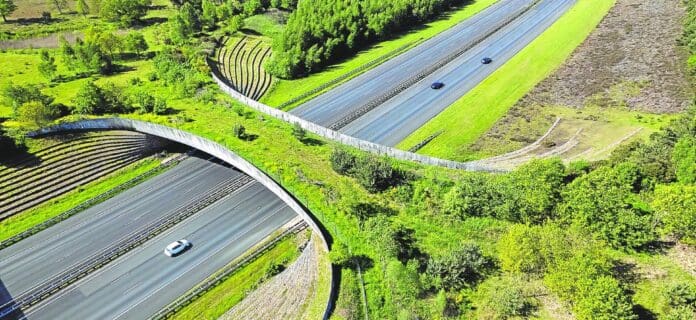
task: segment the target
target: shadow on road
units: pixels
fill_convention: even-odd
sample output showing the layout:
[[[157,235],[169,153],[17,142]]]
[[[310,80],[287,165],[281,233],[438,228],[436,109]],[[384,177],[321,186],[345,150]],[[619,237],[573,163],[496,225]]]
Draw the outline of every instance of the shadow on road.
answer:
[[[13,298],[0,278],[0,315],[4,313],[5,310],[11,306],[11,304],[8,304]],[[5,320],[24,319],[24,314],[21,310],[17,310],[9,315],[3,316],[5,317],[0,316],[0,319]]]

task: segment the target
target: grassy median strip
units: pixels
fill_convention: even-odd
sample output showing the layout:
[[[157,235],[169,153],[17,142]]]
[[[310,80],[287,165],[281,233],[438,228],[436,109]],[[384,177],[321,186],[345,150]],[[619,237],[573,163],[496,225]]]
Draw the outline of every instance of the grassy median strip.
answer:
[[[359,53],[353,57],[339,64],[330,67],[326,70],[300,79],[278,81],[271,92],[267,93],[261,101],[272,106],[277,106],[300,95],[335,79],[378,58],[407,44],[430,38],[454,26],[486,8],[498,0],[476,0],[458,10],[451,12],[441,19],[431,22],[422,27],[406,33],[396,38],[378,43]]]
[[[39,206],[8,218],[0,222],[0,242],[27,230],[47,220],[57,216],[86,201],[118,186],[140,175],[158,167],[162,161],[150,157],[119,170],[103,178],[76,189]]]
[[[467,156],[460,153],[463,148],[474,141],[484,133],[522,97],[561,65],[595,28],[614,4],[616,0],[584,0],[577,3],[555,23],[541,35],[509,61],[476,87],[399,144],[398,148],[406,150],[442,129],[443,132],[420,150],[419,153],[450,159],[463,159]]]
[[[267,273],[273,266],[280,265],[288,265],[298,257],[300,253],[297,247],[297,236],[289,236],[279,242],[265,253],[235,272],[225,280],[174,314],[170,319],[179,319],[183,320],[196,319],[216,319],[242,300],[246,295],[246,293],[251,291],[260,285],[267,277]]]

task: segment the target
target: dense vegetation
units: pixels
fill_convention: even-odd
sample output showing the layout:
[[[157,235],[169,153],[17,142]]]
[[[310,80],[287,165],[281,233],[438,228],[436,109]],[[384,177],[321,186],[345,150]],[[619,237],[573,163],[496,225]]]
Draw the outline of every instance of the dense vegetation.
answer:
[[[695,158],[696,112],[693,108],[648,142],[633,143],[617,150],[609,160],[598,163],[577,162],[566,165],[557,160],[534,161],[509,174],[463,173],[399,162],[338,147],[316,138],[300,129],[258,115],[219,93],[210,81],[204,54],[210,49],[202,39],[228,26],[237,17],[271,6],[292,7],[292,1],[225,1],[213,14],[207,1],[180,1],[167,22],[155,26],[144,46],[111,45],[130,41],[121,34],[94,29],[94,35],[58,50],[32,53],[39,61],[31,67],[43,77],[40,84],[13,83],[2,92],[14,112],[12,125],[30,127],[50,123],[58,117],[115,114],[171,125],[216,140],[253,162],[295,194],[321,221],[335,240],[330,257],[341,271],[339,297],[334,315],[340,319],[360,319],[365,309],[372,319],[475,318],[493,319],[530,316],[545,308],[541,296],[559,300],[580,319],[634,319],[638,308],[636,293],[647,291],[658,306],[649,311],[676,319],[691,319],[696,311],[695,282],[668,268],[651,282],[656,288],[639,288],[625,275],[628,262],[653,267],[644,260],[659,257],[674,244],[696,246]],[[381,36],[368,28],[401,28],[401,24],[390,24],[392,13],[385,14],[360,34],[361,46]],[[67,98],[60,99],[51,88],[75,83]],[[404,2],[372,1],[372,8],[390,8]],[[325,1],[301,1],[318,5]],[[204,21],[214,16],[213,26]],[[421,1],[408,7],[432,2]]]
[[[274,54],[266,69],[272,74],[281,78],[291,78],[317,71],[338,59],[346,57],[368,44],[390,36],[397,32],[432,18],[450,7],[468,2],[464,0],[434,0],[412,1],[407,0],[391,1],[369,0],[337,1],[330,0],[300,1],[296,10],[290,16],[285,29],[281,36],[274,40],[273,50]]]
[[[335,172],[353,177],[368,190],[390,200],[344,201],[342,210],[356,219],[372,248],[352,248],[352,255],[347,257],[342,243],[332,254],[335,261],[350,273],[373,266],[372,256],[383,262],[385,287],[370,293],[390,297],[395,304],[380,303],[378,298],[371,299],[371,314],[376,317],[388,317],[392,313],[403,319],[439,316],[476,315],[480,317],[502,318],[530,315],[537,309],[538,301],[530,297],[520,279],[540,279],[545,287],[568,304],[578,319],[636,319],[629,286],[618,269],[622,262],[612,257],[617,252],[649,252],[657,247],[667,246],[670,239],[693,245],[696,238],[696,200],[693,186],[696,145],[683,143],[696,137],[696,108],[692,108],[664,131],[653,136],[649,142],[631,144],[616,151],[610,160],[597,163],[576,162],[566,166],[558,160],[533,161],[506,175],[468,174],[456,179],[409,176],[409,181],[375,188],[377,179],[364,179],[380,161],[365,161],[343,149],[336,149],[330,157]],[[461,245],[439,250],[422,247],[415,231],[404,226],[402,217],[386,203],[399,203],[408,220],[432,219],[431,224],[457,229],[474,221],[505,221],[512,224],[500,236],[489,239],[498,242],[493,249],[483,250],[485,243],[463,241]],[[682,305],[694,307],[677,297],[666,295],[674,307],[664,312],[672,317],[683,311]],[[488,286],[500,287],[505,281],[518,283],[502,292]],[[691,284],[684,282],[675,285],[691,288]],[[476,305],[467,304],[467,299],[476,299]],[[395,168],[381,172],[401,171]]]

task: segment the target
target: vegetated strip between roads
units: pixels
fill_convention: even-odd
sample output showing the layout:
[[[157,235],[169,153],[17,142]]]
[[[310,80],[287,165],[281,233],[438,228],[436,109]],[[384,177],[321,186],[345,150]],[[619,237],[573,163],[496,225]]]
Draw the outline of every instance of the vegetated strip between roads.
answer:
[[[186,210],[195,207],[200,208],[199,202],[211,201],[209,195],[223,182],[238,179],[245,176],[228,167],[198,158],[192,157],[164,173],[116,196],[12,246],[0,251],[0,278],[9,297],[18,301],[2,301],[0,311],[4,312],[18,305],[22,306],[36,302],[38,298],[29,293],[51,293],[60,288],[92,271],[90,263],[97,267],[115,252],[105,252],[105,248],[113,247],[115,243],[126,246],[128,241],[141,241],[142,234],[133,233],[134,230],[153,232],[161,229],[153,227],[155,223],[165,223],[165,217],[175,218],[187,214]],[[139,226],[148,226],[153,228],[145,231]],[[74,274],[78,270],[82,270],[79,274]]]
[[[407,31],[403,34],[398,34],[395,38],[379,42],[358,53],[353,57],[331,67],[321,72],[297,79],[276,81],[273,89],[260,100],[265,104],[278,107],[288,101],[298,97],[336,79],[341,78],[357,69],[362,67],[402,47],[431,38],[453,27],[500,0],[474,0],[468,2],[457,9],[444,13],[442,17],[414,30]],[[335,84],[339,84],[359,74],[353,74]],[[286,110],[297,105],[294,104],[281,109]],[[379,63],[371,67],[376,67]],[[304,101],[304,97],[299,100]],[[371,68],[367,67],[365,71]]]
[[[328,126],[353,113],[366,101],[394,90],[405,79],[417,74],[462,48],[467,46],[473,39],[473,35],[484,34],[498,26],[501,21],[505,21],[518,14],[519,10],[532,4],[536,0],[512,0],[498,2],[470,18],[371,70],[309,101],[294,109],[290,113],[321,125]]]
[[[287,223],[298,217],[296,213],[274,194],[259,183],[254,181],[226,198],[211,205],[192,217],[185,223],[179,224],[152,239],[126,255],[65,290],[25,312],[29,319],[55,319],[56,315],[69,319],[146,319],[185,293]],[[161,248],[178,239],[187,239],[193,244],[192,248],[177,257],[172,258],[164,255]]]
[[[465,160],[465,155],[460,154],[460,150],[473,142],[496,122],[511,107],[537,84],[558,68],[587,37],[601,21],[608,11],[613,7],[615,0],[584,0],[579,2],[546,31],[509,61],[452,105],[397,145],[401,149],[407,149],[419,143],[434,133],[441,131],[443,132],[417,152],[424,154],[455,160]]]
[[[557,21],[578,0],[540,0],[537,4],[475,45],[453,60],[391,98],[347,125],[340,131],[355,137],[389,146],[394,146],[439,113],[446,109],[479,83],[512,58]],[[430,85],[435,82],[444,82],[444,87],[438,90],[431,89]],[[483,57],[490,57],[493,61],[487,65],[481,62]]]

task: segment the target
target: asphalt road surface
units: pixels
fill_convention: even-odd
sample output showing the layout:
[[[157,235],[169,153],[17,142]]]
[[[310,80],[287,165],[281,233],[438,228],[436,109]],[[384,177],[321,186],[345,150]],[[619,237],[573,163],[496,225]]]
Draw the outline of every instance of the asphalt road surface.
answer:
[[[263,239],[294,218],[296,214],[271,192],[257,182],[253,182],[232,194],[204,209],[194,216],[161,234],[100,270],[36,306],[24,311],[27,319],[146,319]],[[173,258],[163,255],[163,249],[167,244],[180,239],[187,239],[193,244],[192,248]]]
[[[560,17],[577,0],[541,0],[538,4],[518,18],[431,75],[344,127],[340,131],[359,138],[387,145],[395,145],[474,87],[528,44]],[[515,17],[521,9],[531,4],[534,0],[501,0],[487,9],[412,49],[314,99],[292,110],[291,113],[311,121],[327,126],[350,114],[370,100],[392,90],[405,80],[469,44],[474,43],[477,37],[491,32],[503,22]],[[430,90],[430,84],[436,81],[442,81],[446,86],[439,90]],[[487,56],[493,59],[492,64],[482,65],[480,60]]]
[[[447,65],[346,126],[341,131],[349,135],[366,140],[390,146],[397,144],[456,101],[467,92],[472,89],[531,42],[548,28],[574,4],[576,0],[545,0],[525,14]],[[430,85],[438,80],[446,85],[440,90],[431,90]],[[480,62],[483,57],[491,57],[494,61],[486,66]]]
[[[112,198],[18,243],[0,251],[0,279],[11,296],[15,296],[47,281],[77,263],[96,253],[139,228],[144,226],[164,216],[189,203],[194,199],[212,191],[217,184],[242,174],[232,169],[197,157],[190,157],[175,167]]]

